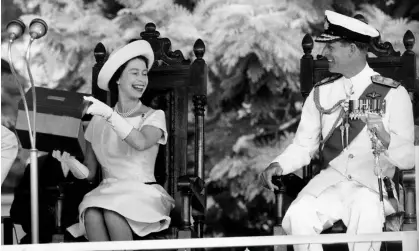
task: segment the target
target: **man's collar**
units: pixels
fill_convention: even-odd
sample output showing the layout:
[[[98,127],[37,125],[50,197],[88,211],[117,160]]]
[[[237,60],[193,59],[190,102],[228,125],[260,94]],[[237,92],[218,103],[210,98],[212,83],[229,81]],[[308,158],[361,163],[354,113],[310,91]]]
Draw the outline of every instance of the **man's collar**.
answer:
[[[374,71],[369,67],[368,63],[365,63],[365,67],[359,73],[354,76],[350,78],[343,77],[346,79],[350,80],[354,84],[359,82],[365,79],[365,78],[369,78],[371,76],[371,72]]]

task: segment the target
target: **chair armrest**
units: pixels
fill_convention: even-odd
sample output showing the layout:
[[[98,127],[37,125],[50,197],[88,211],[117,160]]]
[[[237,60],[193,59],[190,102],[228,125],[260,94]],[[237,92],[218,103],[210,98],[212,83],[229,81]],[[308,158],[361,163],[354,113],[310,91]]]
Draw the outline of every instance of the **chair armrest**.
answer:
[[[189,175],[185,175],[178,178],[177,186],[181,193],[182,199],[182,223],[183,221],[182,228],[187,229],[191,227],[191,221],[190,223],[191,215],[191,202],[192,196],[198,201],[199,208],[205,209],[206,202],[205,201],[205,195],[201,193],[205,186],[204,181],[198,177]]]
[[[279,188],[274,190],[275,196],[275,214],[276,226],[281,226],[282,224],[282,220],[285,212],[284,207],[284,196],[286,192],[286,187],[283,181],[283,176],[273,176],[272,179],[272,183]]]
[[[307,183],[302,179],[296,175],[292,173],[289,174],[280,176],[272,176],[272,183],[278,187],[275,191],[276,217],[276,225],[281,225],[282,219],[284,215],[287,208],[285,208],[285,197],[287,197],[287,204],[290,198],[296,198],[298,194],[303,188]]]
[[[201,193],[205,186],[205,182],[200,178],[195,176],[186,175],[184,176],[179,177],[178,182],[178,188],[181,190],[189,190],[190,193],[196,198],[199,203],[199,205],[198,205],[201,209],[205,209],[205,205],[206,205],[204,196]]]

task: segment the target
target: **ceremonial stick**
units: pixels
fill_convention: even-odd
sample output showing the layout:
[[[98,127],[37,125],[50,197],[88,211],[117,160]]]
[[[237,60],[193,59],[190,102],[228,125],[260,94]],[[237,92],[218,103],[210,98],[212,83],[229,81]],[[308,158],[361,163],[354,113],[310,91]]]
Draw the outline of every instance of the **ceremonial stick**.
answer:
[[[376,93],[366,95],[370,99],[350,100],[349,103],[349,118],[354,119],[364,118],[371,114],[378,115],[382,117],[384,115],[386,103],[384,99],[376,99],[382,95]],[[379,200],[382,208],[383,216],[385,218],[385,210],[383,196],[383,185],[382,170],[380,164],[380,156],[383,151],[382,143],[380,147],[380,141],[377,135],[377,128],[373,127],[368,129],[371,135],[370,139],[371,139],[374,158],[374,170],[376,173],[378,180],[379,196]],[[383,227],[383,231],[387,230],[384,223]]]

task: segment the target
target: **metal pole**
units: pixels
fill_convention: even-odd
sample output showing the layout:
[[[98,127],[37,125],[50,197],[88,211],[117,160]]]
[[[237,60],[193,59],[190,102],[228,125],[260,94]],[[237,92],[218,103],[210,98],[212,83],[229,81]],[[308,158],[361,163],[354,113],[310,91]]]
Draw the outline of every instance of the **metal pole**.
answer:
[[[35,147],[30,150],[30,180],[31,202],[31,231],[32,243],[35,244],[39,243],[39,216],[38,193],[38,151]]]
[[[419,231],[419,219],[418,221],[419,209],[419,192],[418,188],[419,180],[419,145],[416,145],[415,148],[415,181],[416,193],[415,191],[416,197],[416,214],[415,212],[416,218],[416,230]],[[418,249],[419,247],[419,239],[418,241]],[[419,232],[418,231],[418,236],[419,234]]]
[[[11,48],[12,44],[14,40],[12,38],[9,42],[8,50],[9,62],[16,84],[20,92],[24,106],[28,125],[29,135],[31,145],[30,156],[30,175],[31,209],[31,240],[33,244],[39,243],[39,233],[38,192],[38,151],[35,146],[36,146],[36,131],[34,127],[36,126],[35,122],[36,112],[36,98],[33,81],[29,66],[29,54],[30,46],[33,40],[32,39],[28,47],[27,53],[27,57],[26,61],[32,87],[33,103],[33,128],[30,122],[30,117],[29,110],[24,92],[23,87],[18,81],[17,75],[12,61]]]
[[[30,132],[32,135],[32,143],[30,151],[30,176],[31,198],[31,231],[32,243],[35,244],[39,243],[39,220],[38,183],[38,151],[36,148],[36,115],[37,111],[36,106],[36,92],[34,83],[30,67],[30,51],[32,42],[36,39],[31,37],[26,53],[26,64],[28,73],[30,80],[32,92],[32,99],[33,103],[32,108],[33,112],[32,123],[32,132]],[[25,111],[29,114],[29,110]]]

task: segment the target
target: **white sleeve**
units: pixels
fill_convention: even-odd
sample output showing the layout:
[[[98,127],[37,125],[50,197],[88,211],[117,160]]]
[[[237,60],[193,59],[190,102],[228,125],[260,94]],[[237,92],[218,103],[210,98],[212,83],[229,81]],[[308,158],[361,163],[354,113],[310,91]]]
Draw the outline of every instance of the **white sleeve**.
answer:
[[[8,174],[16,158],[18,151],[18,143],[16,135],[8,129],[2,125],[1,128],[1,181],[2,184]]]
[[[293,142],[278,156],[272,162],[277,162],[281,165],[284,175],[295,171],[310,163],[311,159],[316,151],[318,150],[320,139],[321,127],[320,114],[314,102],[313,95],[314,88],[310,93],[305,102],[302,111],[301,119]]]
[[[140,128],[146,125],[153,126],[161,130],[163,133],[162,137],[156,142],[159,144],[165,145],[167,142],[168,135],[166,127],[166,123],[165,114],[163,110],[156,110],[150,115],[149,115],[141,126]]]
[[[409,94],[404,87],[401,86],[396,89],[390,90],[393,92],[387,95],[391,95],[391,100],[389,100],[388,105],[386,109],[389,114],[389,122],[388,127],[390,135],[390,143],[388,149],[385,154],[389,162],[401,169],[408,169],[413,168],[415,160],[414,135],[414,122],[412,106]]]
[[[95,120],[99,117],[97,116],[93,116],[88,124],[88,125],[85,131],[84,135],[85,139],[91,143],[92,143],[93,133],[93,129]]]

